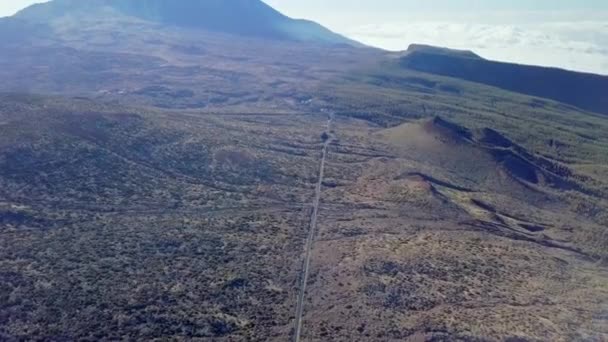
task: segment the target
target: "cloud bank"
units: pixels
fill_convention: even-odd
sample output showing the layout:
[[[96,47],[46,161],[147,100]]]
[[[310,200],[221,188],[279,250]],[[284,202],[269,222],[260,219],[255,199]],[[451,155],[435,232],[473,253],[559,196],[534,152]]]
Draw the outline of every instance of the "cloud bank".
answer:
[[[464,23],[445,21],[390,22],[378,24],[359,25],[343,30],[346,35],[371,45],[391,50],[404,50],[410,43],[421,43],[461,49],[470,49],[488,59],[528,64],[558,67],[573,70],[597,73],[608,75],[608,20],[594,20],[590,21],[563,21],[539,23],[502,24],[480,23]]]

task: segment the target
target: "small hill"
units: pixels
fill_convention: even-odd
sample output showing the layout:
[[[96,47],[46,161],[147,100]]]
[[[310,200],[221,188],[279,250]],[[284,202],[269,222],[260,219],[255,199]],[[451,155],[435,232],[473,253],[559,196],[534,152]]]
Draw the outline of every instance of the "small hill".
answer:
[[[540,189],[573,189],[582,190],[574,180],[574,175],[569,169],[555,162],[536,156],[495,130],[488,128],[473,131],[438,117],[400,125],[383,131],[380,135],[399,151],[416,160],[447,170],[459,178],[472,180],[474,184],[460,184],[467,187],[477,186],[481,189],[528,196]]]
[[[561,69],[499,62],[483,59],[471,52],[416,45],[412,45],[408,50],[399,60],[400,66],[408,69],[461,79],[484,84],[523,94],[551,99],[560,102],[578,107],[582,109],[604,114],[608,114],[608,85],[608,76],[569,71]]]
[[[113,18],[120,15],[166,25],[187,28],[200,29],[237,35],[275,39],[317,42],[335,44],[360,45],[355,42],[335,33],[312,21],[292,19],[282,14],[259,0],[233,0],[229,1],[219,0],[144,0],[140,1],[110,0],[55,0],[47,3],[33,5],[17,13],[15,17],[22,19],[39,22],[48,22],[63,18],[67,18],[79,20],[84,17]]]

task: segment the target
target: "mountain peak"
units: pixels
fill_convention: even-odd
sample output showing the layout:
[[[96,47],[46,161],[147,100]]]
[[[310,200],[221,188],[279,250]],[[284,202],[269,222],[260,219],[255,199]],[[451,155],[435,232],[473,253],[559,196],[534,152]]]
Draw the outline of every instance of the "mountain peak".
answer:
[[[317,42],[323,43],[357,45],[356,43],[323,27],[316,23],[309,21],[292,19],[282,14],[260,0],[182,0],[178,1],[172,0],[54,0],[47,3],[33,5],[17,13],[16,17],[32,21],[47,22],[68,17],[81,18],[83,14],[96,17],[110,17],[108,13],[116,14],[170,26],[204,30],[246,36],[274,39]]]

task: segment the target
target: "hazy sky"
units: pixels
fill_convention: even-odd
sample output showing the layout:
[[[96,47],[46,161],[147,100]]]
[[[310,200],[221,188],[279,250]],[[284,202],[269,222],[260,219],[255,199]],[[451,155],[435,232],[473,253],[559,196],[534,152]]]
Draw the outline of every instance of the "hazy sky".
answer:
[[[313,19],[340,33],[368,44],[392,50],[402,50],[412,43],[424,43],[462,49],[471,49],[487,58],[522,63],[560,67],[576,70],[608,74],[608,0],[330,0],[265,0],[269,4],[290,16]]]
[[[412,43],[424,43],[464,49],[471,49],[487,58],[531,64],[554,66],[577,70],[608,74],[608,0],[304,0],[264,0],[270,5],[290,16],[315,20],[335,31],[368,44],[392,50],[402,50]],[[37,0],[0,0],[0,16],[9,15]]]
[[[33,0],[0,0],[0,17],[4,16],[8,16],[13,14],[17,11],[27,6],[37,2],[46,2],[43,0],[37,0],[39,1]]]

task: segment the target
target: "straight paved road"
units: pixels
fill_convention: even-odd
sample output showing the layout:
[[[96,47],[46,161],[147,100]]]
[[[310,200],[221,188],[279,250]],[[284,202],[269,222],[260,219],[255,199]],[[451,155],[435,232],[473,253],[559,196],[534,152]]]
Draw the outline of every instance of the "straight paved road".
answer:
[[[333,119],[332,115],[329,116],[325,133],[326,139],[323,145],[322,154],[319,171],[318,181],[316,186],[312,213],[310,221],[309,232],[305,247],[305,256],[301,276],[301,281],[296,306],[294,342],[299,342],[300,340],[302,328],[302,319],[308,278],[312,251],[317,225],[317,219],[322,186],[324,175],[325,162],[329,146],[332,140],[331,135],[331,127]]]

